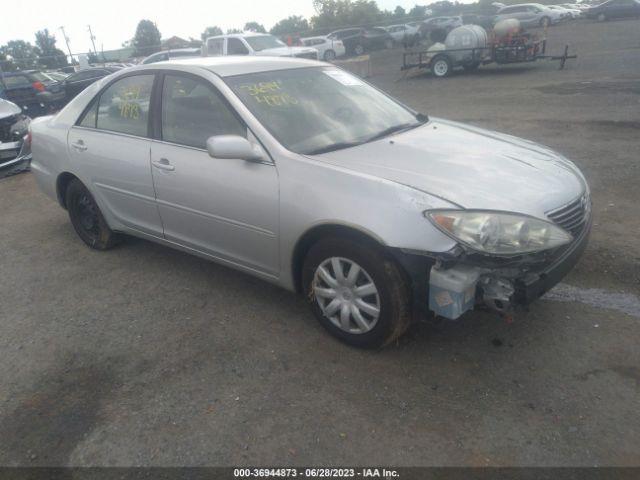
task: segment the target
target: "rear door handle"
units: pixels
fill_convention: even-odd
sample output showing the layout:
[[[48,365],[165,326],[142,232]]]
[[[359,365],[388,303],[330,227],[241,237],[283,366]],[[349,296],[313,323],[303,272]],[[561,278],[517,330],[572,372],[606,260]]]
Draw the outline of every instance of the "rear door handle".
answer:
[[[77,142],[71,144],[71,146],[75,149],[79,151],[86,151],[88,147],[86,146],[82,140],[78,140]]]
[[[160,160],[151,162],[154,167],[159,169],[161,170],[170,171],[174,171],[175,167],[171,165],[167,159],[165,158],[161,158]]]

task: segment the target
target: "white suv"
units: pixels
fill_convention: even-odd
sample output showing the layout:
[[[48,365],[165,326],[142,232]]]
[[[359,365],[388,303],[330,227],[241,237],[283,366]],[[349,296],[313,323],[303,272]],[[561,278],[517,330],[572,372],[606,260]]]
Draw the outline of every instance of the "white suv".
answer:
[[[318,60],[318,52],[315,48],[303,47],[290,47],[273,35],[248,32],[244,32],[246,33],[222,35],[207,38],[204,48],[205,56],[242,55],[273,56],[284,57],[294,57]]]

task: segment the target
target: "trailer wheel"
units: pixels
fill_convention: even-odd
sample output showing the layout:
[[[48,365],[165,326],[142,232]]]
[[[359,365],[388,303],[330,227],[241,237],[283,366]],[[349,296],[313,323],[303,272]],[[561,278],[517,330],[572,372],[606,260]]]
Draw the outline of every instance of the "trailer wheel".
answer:
[[[445,55],[438,55],[431,61],[430,68],[434,76],[438,78],[443,78],[449,76],[452,70],[452,64],[449,58]]]

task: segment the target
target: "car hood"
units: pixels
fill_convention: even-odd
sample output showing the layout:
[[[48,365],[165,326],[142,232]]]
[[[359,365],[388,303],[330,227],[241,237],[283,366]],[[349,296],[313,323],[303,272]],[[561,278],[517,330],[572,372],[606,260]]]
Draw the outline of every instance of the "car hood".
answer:
[[[6,118],[17,114],[21,113],[21,109],[15,104],[9,101],[0,98],[0,119]]]
[[[338,166],[406,185],[439,197],[464,208],[512,211],[543,218],[546,212],[570,202],[582,194],[587,188],[583,176],[574,164],[559,154],[546,147],[523,139],[441,119],[432,119],[423,126],[369,143],[312,157]]]
[[[310,53],[316,53],[316,49],[308,47],[281,47],[277,48],[273,48],[261,50],[256,52],[256,55],[265,56],[293,56],[301,54]]]

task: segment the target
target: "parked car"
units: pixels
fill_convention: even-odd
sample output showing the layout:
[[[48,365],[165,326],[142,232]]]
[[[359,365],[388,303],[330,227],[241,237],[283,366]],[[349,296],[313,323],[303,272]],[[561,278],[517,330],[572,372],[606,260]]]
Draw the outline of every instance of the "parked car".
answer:
[[[493,26],[494,19],[495,15],[477,14],[465,14],[461,16],[464,25],[477,25],[482,27],[486,30],[490,30]]]
[[[7,100],[0,99],[0,176],[4,176],[9,172],[13,173],[18,169],[23,169],[27,166],[31,156],[28,129],[30,122],[30,118],[22,113],[21,108],[14,103]]]
[[[68,102],[90,85],[99,79],[100,79],[122,69],[115,67],[93,67],[84,69],[68,76],[62,83],[65,94],[65,101]]]
[[[142,60],[141,64],[147,64],[154,63],[162,61],[166,61],[170,59],[186,57],[196,57],[201,56],[201,48],[184,48],[178,49],[167,50],[155,53],[149,56]]]
[[[403,45],[412,46],[419,42],[420,38],[419,27],[417,26],[406,24],[401,24],[397,25],[391,25],[384,28],[391,36],[395,42]]]
[[[563,21],[568,21],[574,18],[574,16],[572,12],[567,9],[566,8],[555,5],[544,5],[550,10],[558,12],[560,16],[560,20]]]
[[[440,17],[435,17],[429,18],[423,21],[420,27],[420,33],[423,38],[427,37],[432,30],[442,30],[447,33],[457,27],[463,25],[462,17],[458,16],[442,16]]]
[[[580,18],[583,14],[582,10],[576,7],[569,6],[571,5],[569,4],[563,4],[561,5],[556,5],[548,6],[553,9],[560,8],[561,8],[567,11],[570,19],[576,19]]]
[[[393,39],[389,33],[382,28],[377,27],[373,28],[355,28],[338,30],[331,33],[326,37],[332,40],[341,40],[345,46],[347,54],[361,55],[368,51],[393,47]]]
[[[300,42],[302,46],[315,48],[318,52],[319,58],[329,62],[334,60],[338,57],[344,56],[346,53],[345,47],[342,41],[329,39],[323,36],[313,37],[301,38]]]
[[[504,7],[499,10],[495,19],[495,23],[508,19],[517,19],[523,27],[540,26],[546,27],[550,25],[559,23],[562,18],[561,13],[550,9],[543,5],[535,3],[522,4],[512,5]]]
[[[3,91],[3,97],[19,106],[27,114],[32,117],[53,111],[59,107],[64,99],[64,91],[60,82],[53,80],[37,70],[23,70],[25,71],[7,72],[0,74],[0,87]]]
[[[314,48],[295,46],[288,46],[274,35],[249,32],[244,33],[223,35],[206,38],[206,48],[205,55],[210,56],[240,55],[273,56],[279,56],[303,58],[311,59],[315,60],[319,59],[318,50]]]
[[[640,17],[640,2],[637,0],[609,0],[599,5],[591,7],[586,11],[587,18],[593,18],[602,21],[612,19],[634,17]]]
[[[349,73],[326,63],[299,59],[217,57],[134,67],[92,84],[57,115],[32,121],[32,171],[39,187],[65,208],[78,235],[89,247],[102,251],[114,246],[123,232],[208,258],[302,294],[324,328],[351,345],[372,347],[389,343],[402,334],[413,319],[428,311],[453,320],[480,302],[500,312],[532,302],[563,278],[577,261],[586,245],[591,223],[589,188],[578,168],[561,154],[526,140],[420,114]]]

